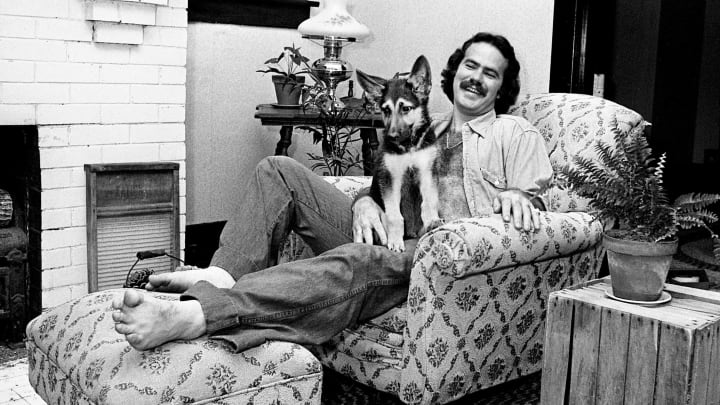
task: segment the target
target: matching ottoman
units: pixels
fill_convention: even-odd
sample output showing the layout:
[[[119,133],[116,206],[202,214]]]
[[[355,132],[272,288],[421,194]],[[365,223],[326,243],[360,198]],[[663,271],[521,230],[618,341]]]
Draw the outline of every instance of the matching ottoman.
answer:
[[[93,293],[51,309],[31,321],[27,326],[27,346],[30,384],[48,404],[178,404],[182,403],[207,404],[320,404],[322,385],[322,367],[316,358],[302,346],[288,342],[271,341],[241,353],[231,353],[222,342],[211,340],[204,336],[195,340],[171,342],[152,350],[140,352],[132,348],[114,329],[111,304],[114,298],[123,293],[121,289]],[[178,295],[153,293],[157,298],[176,300]]]

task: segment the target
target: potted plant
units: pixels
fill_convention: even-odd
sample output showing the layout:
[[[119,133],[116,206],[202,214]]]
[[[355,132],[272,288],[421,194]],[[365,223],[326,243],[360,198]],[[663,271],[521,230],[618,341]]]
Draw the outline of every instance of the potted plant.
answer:
[[[264,63],[266,68],[257,70],[257,72],[264,73],[273,73],[272,80],[275,86],[276,95],[279,106],[298,106],[305,79],[303,75],[312,73],[308,63],[309,59],[301,54],[300,49],[293,44],[292,46],[285,46],[278,57],[268,59]]]
[[[720,240],[708,225],[717,221],[718,216],[706,207],[720,200],[720,195],[692,193],[681,195],[671,203],[666,194],[662,182],[665,154],[655,159],[643,133],[647,122],[626,133],[614,128],[614,146],[601,141],[595,146],[599,159],[591,159],[579,156],[573,158],[574,166],[566,166],[561,169],[561,176],[573,192],[582,197],[588,198],[597,218],[607,225],[602,242],[607,251],[613,295],[620,299],[636,301],[657,301],[661,296],[667,274],[678,244],[677,231],[699,227],[707,229],[713,241],[715,256],[720,258]]]
[[[305,125],[296,127],[313,133],[313,144],[321,144],[322,154],[308,153],[309,160],[312,161],[311,169],[319,172],[323,175],[344,176],[353,168],[363,168],[363,163],[359,150],[350,146],[362,140],[359,135],[360,128],[355,123],[367,113],[365,106],[352,102],[348,104],[333,98],[328,91],[327,86],[319,79],[314,86],[306,86],[307,97],[303,104],[303,109],[315,111],[319,114],[320,125]]]

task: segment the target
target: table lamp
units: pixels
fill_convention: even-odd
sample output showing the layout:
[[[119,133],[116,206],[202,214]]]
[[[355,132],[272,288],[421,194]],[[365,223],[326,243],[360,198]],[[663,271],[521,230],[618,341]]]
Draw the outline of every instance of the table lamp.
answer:
[[[324,49],[324,57],[313,62],[311,68],[316,77],[326,85],[330,99],[336,101],[335,92],[338,83],[348,79],[352,76],[353,69],[350,63],[341,58],[342,47],[347,42],[355,42],[368,36],[370,32],[368,28],[351,16],[347,10],[347,0],[325,0],[323,9],[316,15],[304,21],[297,28],[303,38],[307,38],[314,42],[322,40],[322,45]]]

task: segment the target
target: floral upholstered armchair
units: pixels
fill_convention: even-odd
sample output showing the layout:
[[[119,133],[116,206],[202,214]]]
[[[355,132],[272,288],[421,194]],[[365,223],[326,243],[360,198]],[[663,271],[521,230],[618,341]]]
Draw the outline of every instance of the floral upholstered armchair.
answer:
[[[587,214],[587,203],[557,186],[548,190],[544,196],[548,210],[542,214],[541,228],[536,232],[520,232],[494,214],[450,222],[424,235],[418,243],[411,274],[408,299],[405,303],[370,321],[342,331],[328,343],[310,349],[324,365],[371,387],[397,395],[402,401],[412,404],[445,403],[475,392],[540,370],[542,362],[546,306],[549,293],[598,276],[604,253],[599,244],[603,226]],[[524,117],[538,128],[545,141],[552,164],[556,171],[578,154],[590,157],[595,155],[594,146],[600,139],[612,144],[613,127],[625,132],[642,123],[642,117],[633,111],[601,98],[575,94],[538,94],[522,97],[509,113]],[[370,177],[334,177],[326,179],[351,195],[370,183]],[[288,242],[280,260],[292,260],[311,253],[294,235]]]

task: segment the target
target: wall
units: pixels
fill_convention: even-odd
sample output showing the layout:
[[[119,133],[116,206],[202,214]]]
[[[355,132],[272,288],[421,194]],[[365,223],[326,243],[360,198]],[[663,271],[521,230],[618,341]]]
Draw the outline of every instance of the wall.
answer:
[[[188,190],[187,213],[188,224],[218,221],[227,219],[238,196],[242,195],[244,183],[256,164],[262,157],[273,154],[278,137],[278,127],[263,127],[253,117],[256,104],[273,102],[274,96],[270,78],[255,72],[267,58],[274,57],[285,44],[299,44],[312,60],[321,56],[321,48],[300,37],[296,30],[198,23],[191,23],[188,28],[187,139]],[[371,29],[372,36],[363,42],[346,47],[342,53],[355,67],[374,75],[389,76],[398,71],[408,71],[418,54],[425,54],[431,63],[434,84],[430,107],[435,111],[447,110],[451,106],[439,89],[440,73],[452,51],[478,30],[504,34],[515,47],[522,67],[521,76],[522,92],[543,92],[548,90],[553,16],[553,0],[518,0],[510,2],[487,0],[457,0],[450,2],[423,0],[356,0],[348,6],[352,14]],[[300,161],[307,162],[305,155],[314,145],[297,131],[289,154]],[[345,87],[341,85],[340,94],[345,94]]]
[[[29,1],[3,0],[0,4],[0,125],[37,125],[40,160],[41,193],[42,307],[47,308],[88,293],[84,164],[162,161],[180,162],[181,229],[184,229],[185,166],[185,71],[187,36],[187,0],[93,0],[33,0]]]

